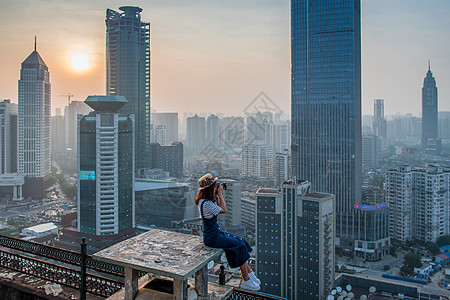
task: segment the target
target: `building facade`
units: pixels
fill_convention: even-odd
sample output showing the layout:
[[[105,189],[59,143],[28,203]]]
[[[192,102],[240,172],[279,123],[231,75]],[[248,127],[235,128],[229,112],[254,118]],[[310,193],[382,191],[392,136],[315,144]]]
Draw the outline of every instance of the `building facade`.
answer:
[[[17,173],[17,120],[18,108],[17,104],[11,103],[10,100],[4,100],[0,102],[0,174],[11,173]]]
[[[423,168],[413,168],[410,166],[404,166],[388,171],[386,179],[386,198],[390,206],[389,225],[391,239],[401,243],[405,243],[409,241],[434,242],[441,236],[450,234],[449,221],[450,217],[449,210],[450,201],[449,196],[449,185],[450,171],[438,165],[429,165]]]
[[[233,179],[221,178],[219,182],[227,184],[227,189],[223,191],[223,197],[227,207],[227,213],[219,215],[218,220],[221,227],[225,228],[226,231],[233,231],[233,227],[242,226],[242,212],[241,189],[241,182]]]
[[[206,124],[206,139],[207,139],[206,143],[215,146],[220,146],[220,121],[218,117],[214,115],[210,115],[207,119]]]
[[[166,141],[169,145],[170,144],[175,141],[179,141],[178,132],[178,113],[159,113],[155,112],[151,114],[151,120],[153,125],[162,125],[165,127],[166,131]]]
[[[312,182],[314,191],[336,194],[336,245],[340,250],[353,248],[355,239],[354,218],[355,213],[354,208],[361,200],[361,75],[361,43],[360,0],[335,0],[319,1],[291,0],[291,81],[292,96],[291,111],[294,172],[298,178],[304,178]]]
[[[197,115],[191,116],[193,117],[188,117],[186,121],[187,127],[187,132],[186,147],[191,150],[202,150],[206,145],[206,121],[204,117],[200,117]]]
[[[389,205],[385,199],[385,194],[382,188],[374,186],[363,186],[362,193],[362,204],[355,207],[356,211],[355,222],[357,231],[354,251],[356,257],[361,257],[367,260],[378,260],[389,254],[390,243],[389,228]]]
[[[387,124],[386,120],[384,116],[384,99],[374,99],[374,113],[372,125],[372,134],[378,137],[380,142],[380,148],[379,150],[383,149],[386,147],[387,137]]]
[[[261,291],[292,299],[326,299],[334,285],[334,249],[335,195],[309,192],[310,186],[309,182],[284,182],[280,189],[259,189],[256,198],[256,237],[257,241],[256,272],[262,283]]]
[[[362,163],[365,168],[374,169],[374,168],[378,168],[379,164],[379,146],[380,138],[375,135],[366,135],[362,137]]]
[[[134,115],[122,116],[117,111],[127,102],[123,96],[89,96],[85,102],[95,110],[87,116],[79,116],[78,125],[78,185],[77,202],[78,214],[77,223],[79,232],[89,234],[100,241],[104,235],[117,235],[117,239],[121,239],[121,234],[125,232],[129,236],[129,231],[135,229],[134,158]]]
[[[18,96],[18,173],[25,176],[24,196],[37,199],[45,197],[45,190],[49,186],[51,178],[51,126],[50,122],[51,112],[51,88],[49,72],[47,66],[37,51],[35,46],[35,50],[22,62],[20,73]]]
[[[275,183],[278,187],[279,186],[283,183],[282,182],[290,180],[292,176],[292,159],[291,155],[287,152],[283,152],[285,153],[276,153],[274,157],[274,171]]]
[[[424,80],[422,91],[422,147],[424,151],[427,151],[428,139],[438,139],[438,93],[435,79],[433,76],[429,65],[428,71]]]
[[[179,177],[183,176],[183,144],[179,142],[173,142],[172,145],[161,146],[159,143],[151,143],[151,160],[150,169],[161,169],[168,172],[170,176],[175,177]]]
[[[77,129],[78,115],[86,115],[93,110],[82,101],[72,101],[64,108],[65,132],[65,149],[69,149],[75,152],[77,151]]]
[[[141,20],[141,15],[142,9],[138,7],[128,6],[123,6],[119,8],[122,12],[118,12],[110,9],[106,10],[106,91],[107,95],[117,95],[124,96],[129,102],[121,109],[120,113],[124,115],[132,114],[135,116],[136,140],[135,156],[136,170],[149,168],[150,162],[150,130],[151,132],[150,114],[150,24]]]
[[[244,176],[261,177],[268,178],[273,176],[273,155],[271,147],[267,146],[261,140],[257,144],[253,144],[244,146],[242,150],[242,161],[243,165],[242,174]]]

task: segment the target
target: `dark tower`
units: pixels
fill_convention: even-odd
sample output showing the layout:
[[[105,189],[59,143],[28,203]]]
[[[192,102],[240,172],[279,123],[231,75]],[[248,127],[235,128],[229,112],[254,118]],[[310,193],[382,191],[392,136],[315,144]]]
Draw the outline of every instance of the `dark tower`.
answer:
[[[434,78],[430,69],[430,62],[428,71],[424,80],[422,91],[422,149],[426,151],[428,144],[429,139],[435,140],[438,139],[438,96],[435,78]]]

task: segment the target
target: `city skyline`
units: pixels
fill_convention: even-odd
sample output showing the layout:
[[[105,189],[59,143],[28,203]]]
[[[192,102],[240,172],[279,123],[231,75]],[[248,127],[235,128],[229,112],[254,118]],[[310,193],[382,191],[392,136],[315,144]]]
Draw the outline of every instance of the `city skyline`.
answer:
[[[156,1],[138,1],[132,4],[143,8],[143,18],[151,23],[152,55],[152,107],[159,111],[200,112],[239,114],[262,91],[266,92],[288,115],[290,109],[289,66],[290,58],[289,1],[259,1],[249,0],[242,3],[235,1],[192,1],[187,4],[177,0],[167,3]],[[362,1],[362,72],[363,114],[372,114],[372,103],[375,98],[385,99],[386,115],[409,112],[421,116],[421,85],[429,58],[438,85],[442,86],[439,92],[440,101],[439,111],[450,110],[450,92],[444,88],[444,83],[450,80],[450,59],[446,54],[450,46],[450,42],[442,38],[450,26],[450,21],[445,17],[450,11],[450,2],[434,0],[432,5],[419,1],[378,1]],[[18,68],[22,59],[33,50],[34,35],[38,37],[38,51],[46,58],[46,62],[52,71],[52,113],[67,104],[67,93],[75,95],[72,99],[82,101],[89,94],[105,94],[105,13],[107,8],[114,9],[130,3],[115,1],[80,2],[74,3],[65,2],[51,3],[43,1],[35,2],[4,2],[0,20],[8,30],[0,34],[5,46],[0,49],[0,54],[5,60],[0,77],[1,98],[17,103]],[[77,71],[70,66],[70,61],[85,52],[92,67],[85,72]],[[78,67],[83,67],[79,57]],[[82,17],[76,12],[83,12]]]

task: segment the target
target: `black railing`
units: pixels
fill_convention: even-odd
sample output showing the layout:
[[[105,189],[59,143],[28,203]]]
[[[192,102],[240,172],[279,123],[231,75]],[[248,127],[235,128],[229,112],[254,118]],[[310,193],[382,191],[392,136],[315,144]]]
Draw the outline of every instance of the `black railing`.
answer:
[[[17,238],[1,235],[0,236],[0,245],[9,248],[33,254],[78,266],[80,266],[81,258],[81,253],[79,252],[68,250],[34,242],[21,240]],[[120,266],[96,260],[90,255],[86,255],[86,267],[90,269],[105,273],[122,277],[124,276],[124,268]]]
[[[7,268],[40,278],[44,279],[77,289],[80,289],[80,271],[78,270],[51,263],[2,250],[0,250],[0,265]],[[124,283],[119,281],[96,275],[86,273],[86,291],[99,296],[108,297],[115,293],[124,287]]]

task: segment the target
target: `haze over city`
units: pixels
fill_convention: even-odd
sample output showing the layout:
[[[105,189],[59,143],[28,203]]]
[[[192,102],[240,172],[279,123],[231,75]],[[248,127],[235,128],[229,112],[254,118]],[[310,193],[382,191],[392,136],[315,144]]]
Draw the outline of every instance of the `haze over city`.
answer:
[[[3,1],[0,16],[2,25],[0,54],[3,60],[0,76],[0,88],[3,98],[9,98],[17,104],[17,83],[21,63],[33,49],[34,35],[38,38],[37,47],[51,71],[52,93],[52,113],[67,104],[67,96],[69,92],[75,96],[71,99],[83,101],[90,94],[105,94],[105,8],[117,9],[121,5],[136,5],[143,8],[143,18],[151,23],[151,108],[162,111],[239,114],[262,90],[277,103],[283,111],[290,113],[290,23],[289,1],[252,0],[242,1],[152,1],[126,2],[120,1]],[[385,114],[410,113],[420,116],[421,87],[427,70],[427,62],[431,59],[431,69],[437,81],[440,111],[450,110],[450,92],[445,86],[450,80],[450,59],[448,55],[450,44],[448,37],[450,2],[444,0],[422,1],[362,1],[362,50],[363,114],[373,114],[373,98],[385,98]]]

